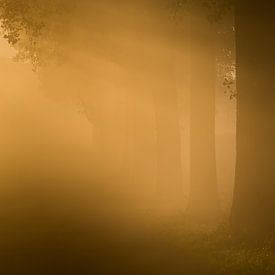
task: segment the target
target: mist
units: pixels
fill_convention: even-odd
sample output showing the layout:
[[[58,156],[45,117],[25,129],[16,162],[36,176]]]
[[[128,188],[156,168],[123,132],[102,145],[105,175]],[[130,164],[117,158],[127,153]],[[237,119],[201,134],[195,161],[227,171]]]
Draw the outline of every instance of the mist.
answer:
[[[271,193],[273,148],[271,119],[274,115],[274,96],[270,95],[270,106],[260,99],[261,82],[272,91],[268,72],[272,67],[263,54],[264,46],[252,48],[257,54],[252,59],[245,50],[246,40],[254,42],[249,31],[255,25],[253,19],[243,22],[246,12],[239,7],[238,11],[227,1],[211,4],[198,1],[92,1],[81,0],[78,4],[71,1],[12,0],[0,2],[1,37],[0,42],[0,123],[1,131],[0,140],[1,252],[5,274],[189,274],[272,274],[270,270],[274,270],[271,213],[260,219],[261,212],[272,213]],[[266,183],[261,192],[261,200],[255,198],[260,189],[251,176],[247,178],[245,172],[254,171],[254,179],[264,178]],[[262,9],[257,18],[264,18],[266,10]],[[261,255],[257,250],[263,247],[267,254]],[[252,71],[261,63],[262,71]],[[257,166],[264,155],[264,166]],[[261,30],[256,31],[260,38]]]

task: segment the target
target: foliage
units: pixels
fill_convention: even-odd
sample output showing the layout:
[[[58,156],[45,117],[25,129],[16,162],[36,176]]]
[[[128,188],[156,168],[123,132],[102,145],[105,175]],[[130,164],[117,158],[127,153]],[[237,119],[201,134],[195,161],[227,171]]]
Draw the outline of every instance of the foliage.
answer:
[[[229,47],[225,47],[221,49],[219,56],[217,58],[217,73],[222,82],[223,83],[221,83],[224,89],[224,93],[228,95],[231,100],[236,98],[237,94],[236,85],[236,66],[235,61],[234,46],[233,49]]]
[[[31,61],[35,68],[43,64],[44,61],[49,57],[55,56],[58,50],[58,39],[57,34],[61,29],[64,31],[65,24],[61,19],[61,15],[67,12],[70,7],[69,1],[61,0],[0,0],[0,14],[1,28],[5,39],[19,51],[15,59],[25,61]]]
[[[224,92],[229,95],[230,99],[232,99],[236,98],[237,94],[236,87],[236,66],[233,62],[232,64],[228,64],[224,66],[224,77],[223,86],[225,87],[225,91]]]
[[[72,11],[75,6],[75,4],[68,0],[0,0],[0,16],[1,26],[4,38],[14,47],[18,50],[14,60],[27,61],[32,62],[34,69],[36,69],[50,60],[60,60],[64,57],[60,41],[61,37],[65,35],[65,31],[69,29],[70,20],[66,20],[66,15],[72,16]],[[233,0],[198,0],[191,3],[197,5],[206,10],[205,13],[211,23],[220,21],[225,15],[229,13],[233,6]],[[224,80],[223,84],[225,88],[225,92],[229,94],[230,98],[235,98],[236,94],[235,83],[235,67],[233,62],[232,64],[233,57],[227,58],[231,51],[230,49],[226,49],[219,66],[219,73]],[[172,0],[173,18],[191,1],[186,0]]]
[[[229,95],[229,98],[232,99],[236,98],[237,94],[236,87],[236,76],[235,53],[235,47],[234,40],[235,32],[232,11],[234,7],[234,0],[199,0],[195,1],[181,0],[177,0],[173,6],[173,19],[176,20],[179,15],[180,11],[188,9],[188,5],[192,5],[196,8],[202,9],[210,24],[217,24],[217,35],[219,42],[219,49],[216,50],[217,72],[218,77],[221,81],[224,88],[224,92]]]

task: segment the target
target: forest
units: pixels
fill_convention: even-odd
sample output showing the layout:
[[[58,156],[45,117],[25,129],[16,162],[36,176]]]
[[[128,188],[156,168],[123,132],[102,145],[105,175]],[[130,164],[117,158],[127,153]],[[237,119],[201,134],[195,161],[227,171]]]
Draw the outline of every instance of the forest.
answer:
[[[0,0],[0,232],[0,274],[7,275],[178,275],[218,275],[275,274],[275,74],[275,4],[271,1],[221,0]]]

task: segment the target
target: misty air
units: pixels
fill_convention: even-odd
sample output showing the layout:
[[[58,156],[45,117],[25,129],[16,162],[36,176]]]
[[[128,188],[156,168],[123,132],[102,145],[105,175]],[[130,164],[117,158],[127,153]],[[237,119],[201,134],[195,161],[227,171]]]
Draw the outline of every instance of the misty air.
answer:
[[[0,0],[0,245],[0,274],[7,275],[177,275],[218,275],[275,274],[275,128],[275,84],[274,79],[275,57],[275,4],[256,1],[212,0],[99,0]]]

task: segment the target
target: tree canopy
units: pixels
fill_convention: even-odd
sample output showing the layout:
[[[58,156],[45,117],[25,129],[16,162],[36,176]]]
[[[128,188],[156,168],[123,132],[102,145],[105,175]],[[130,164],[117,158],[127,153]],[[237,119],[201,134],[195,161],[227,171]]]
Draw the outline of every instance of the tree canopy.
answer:
[[[24,61],[30,60],[35,67],[42,65],[45,59],[45,58],[56,55],[58,48],[58,33],[65,31],[66,24],[64,14],[72,8],[72,4],[70,1],[58,0],[0,0],[0,13],[1,27],[4,38],[7,39],[8,43],[16,48],[18,52],[15,58]]]

